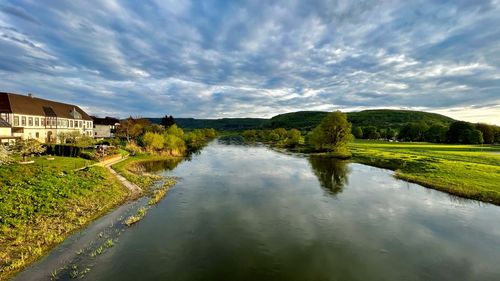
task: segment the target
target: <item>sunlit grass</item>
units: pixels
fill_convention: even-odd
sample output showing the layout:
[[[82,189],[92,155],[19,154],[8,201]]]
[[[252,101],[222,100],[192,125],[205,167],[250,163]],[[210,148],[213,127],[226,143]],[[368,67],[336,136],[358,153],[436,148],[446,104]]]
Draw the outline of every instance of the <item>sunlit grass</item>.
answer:
[[[23,165],[14,164],[0,167],[0,280],[4,280],[13,274],[39,258],[51,248],[62,241],[73,231],[82,227],[111,208],[119,204],[127,198],[128,192],[104,167],[94,167],[79,171],[74,171],[74,165],[85,164],[86,160],[77,158],[57,157],[53,160],[47,160],[41,157],[35,159],[35,164]]]
[[[500,204],[500,154],[495,152],[500,151],[500,146],[453,145],[445,144],[411,143],[398,143],[357,141],[349,145],[356,161],[367,164],[395,170],[397,177],[429,187],[467,198]]]

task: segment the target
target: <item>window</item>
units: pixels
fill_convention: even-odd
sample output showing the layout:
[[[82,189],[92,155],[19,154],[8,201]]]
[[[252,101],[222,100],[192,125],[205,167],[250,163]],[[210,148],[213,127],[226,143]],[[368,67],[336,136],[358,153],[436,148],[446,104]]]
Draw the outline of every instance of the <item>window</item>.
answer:
[[[70,127],[73,128],[74,126],[74,121],[72,120],[70,120]]]
[[[97,136],[97,132],[95,132],[94,135]]]
[[[39,126],[39,118],[37,117],[35,117],[35,126]]]
[[[27,117],[23,116],[21,118],[21,126],[26,126],[26,118]]]
[[[57,120],[57,126],[60,127],[61,127],[61,120]]]
[[[19,116],[14,116],[14,126],[19,126]]]
[[[39,132],[36,132],[36,138],[39,138]]]
[[[54,126],[56,126],[56,120],[52,119],[51,121],[51,125]]]
[[[33,126],[33,117],[28,117],[28,126]]]
[[[82,121],[78,121],[78,127],[81,128],[83,127],[83,122]]]

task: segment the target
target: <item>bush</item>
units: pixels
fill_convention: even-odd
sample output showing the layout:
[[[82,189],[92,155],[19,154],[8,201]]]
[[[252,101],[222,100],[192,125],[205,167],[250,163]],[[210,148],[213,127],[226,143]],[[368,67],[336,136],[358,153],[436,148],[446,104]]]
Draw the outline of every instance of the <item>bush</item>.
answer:
[[[125,150],[129,152],[134,154],[138,154],[142,152],[142,148],[134,143],[129,143],[125,146]]]
[[[82,151],[79,156],[81,158],[89,160],[97,160],[95,161],[99,160],[99,156],[96,153],[87,151]]]
[[[46,153],[50,155],[60,156],[71,157],[79,157],[81,154],[81,147],[76,146],[72,145],[48,145],[46,148]]]

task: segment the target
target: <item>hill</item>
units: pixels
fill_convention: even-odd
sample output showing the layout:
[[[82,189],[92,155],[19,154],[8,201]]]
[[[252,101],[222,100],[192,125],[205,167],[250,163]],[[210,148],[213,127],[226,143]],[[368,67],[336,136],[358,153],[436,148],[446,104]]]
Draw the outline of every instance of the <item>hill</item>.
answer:
[[[181,127],[186,129],[209,128],[213,128],[220,131],[227,130],[240,130],[272,128],[277,128],[282,127],[287,129],[296,128],[302,130],[309,130],[316,126],[325,117],[328,112],[316,111],[300,111],[276,115],[270,119],[254,118],[234,118],[212,119],[176,118],[176,123]],[[347,113],[348,119],[354,127],[359,126],[361,127],[374,126],[378,128],[393,128],[398,129],[408,122],[422,122],[429,125],[433,124],[448,125],[456,120],[439,114],[418,111],[379,109],[377,110],[367,110]],[[161,118],[148,118],[154,123],[161,123]]]
[[[175,118],[175,121],[179,127],[186,129],[212,128],[219,131],[233,131],[253,129],[263,128],[264,124],[267,124],[268,119],[256,118],[234,118],[212,119],[205,119],[183,118]],[[153,123],[161,124],[161,118],[147,118]]]

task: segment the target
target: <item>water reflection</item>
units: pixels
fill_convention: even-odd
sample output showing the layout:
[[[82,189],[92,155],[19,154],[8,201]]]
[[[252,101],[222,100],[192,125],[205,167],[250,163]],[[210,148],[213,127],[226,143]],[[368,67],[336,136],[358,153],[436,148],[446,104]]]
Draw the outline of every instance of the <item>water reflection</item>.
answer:
[[[160,171],[171,170],[175,168],[183,159],[181,158],[173,158],[175,159],[163,160],[153,161],[149,162],[145,162],[141,164],[145,169],[146,171],[151,172],[156,172]]]
[[[336,194],[342,191],[343,187],[348,183],[348,175],[350,172],[347,161],[335,159],[330,157],[312,156],[308,159],[310,164],[322,187],[331,193]]]
[[[500,207],[489,205],[477,205],[471,201],[457,202],[440,192],[395,179],[390,171],[328,158],[287,155],[256,145],[225,145],[214,141],[190,161],[184,161],[173,170],[161,174],[183,178],[160,203],[149,209],[147,216],[137,224],[123,232],[112,248],[97,257],[86,256],[95,265],[84,280],[130,281],[137,280],[241,280],[285,280],[289,281],[316,280],[406,280],[410,281],[427,280],[499,280],[500,240]],[[325,189],[331,195],[342,191],[342,196],[325,196]],[[47,270],[49,274],[58,268],[54,267]]]

